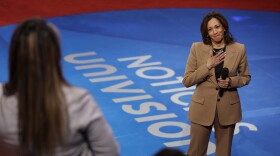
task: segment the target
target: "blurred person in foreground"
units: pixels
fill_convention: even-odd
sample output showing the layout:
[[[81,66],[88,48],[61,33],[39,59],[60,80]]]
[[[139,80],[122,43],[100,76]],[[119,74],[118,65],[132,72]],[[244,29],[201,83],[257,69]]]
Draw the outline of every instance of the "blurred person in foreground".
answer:
[[[173,148],[169,148],[165,147],[167,148],[163,148],[159,150],[159,151],[154,154],[154,156],[185,156],[185,154],[181,151],[177,149]]]
[[[210,12],[203,18],[200,29],[201,31],[203,42],[199,42],[193,43],[190,52],[186,65],[186,69],[184,74],[183,83],[186,87],[190,87],[196,84],[196,88],[191,101],[188,117],[191,122],[190,139],[190,143],[187,155],[190,156],[206,156],[210,136],[213,125],[215,130],[216,148],[216,156],[230,156],[233,136],[236,123],[242,120],[242,114],[240,100],[237,88],[243,87],[249,83],[251,79],[246,54],[245,46],[235,41],[229,30],[229,26],[225,17],[221,14],[217,12]]]
[[[119,148],[111,129],[94,99],[87,91],[81,88],[75,87],[67,83],[63,76],[60,63],[61,59],[61,50],[58,35],[58,31],[55,26],[39,18],[32,18],[24,21],[17,26],[13,34],[10,45],[9,54],[9,77],[8,82],[0,85],[0,130],[1,144],[4,149],[11,148],[15,155],[48,156],[119,156]]]

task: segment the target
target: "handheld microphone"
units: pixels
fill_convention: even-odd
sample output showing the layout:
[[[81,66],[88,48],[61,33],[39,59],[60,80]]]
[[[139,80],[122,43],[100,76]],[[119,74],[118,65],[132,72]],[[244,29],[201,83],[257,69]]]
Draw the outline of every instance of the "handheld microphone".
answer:
[[[228,68],[223,68],[221,72],[221,76],[222,80],[224,80],[228,77],[229,73],[229,72]],[[224,90],[222,87],[219,92],[219,96],[222,97],[224,92]]]

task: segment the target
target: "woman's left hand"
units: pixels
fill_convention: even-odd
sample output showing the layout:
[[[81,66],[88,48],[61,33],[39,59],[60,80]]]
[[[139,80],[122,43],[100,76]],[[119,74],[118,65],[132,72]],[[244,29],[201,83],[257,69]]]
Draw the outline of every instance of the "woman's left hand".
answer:
[[[221,77],[219,78],[218,79],[218,84],[220,88],[229,88],[231,80],[228,78],[227,78],[224,80],[223,81]]]

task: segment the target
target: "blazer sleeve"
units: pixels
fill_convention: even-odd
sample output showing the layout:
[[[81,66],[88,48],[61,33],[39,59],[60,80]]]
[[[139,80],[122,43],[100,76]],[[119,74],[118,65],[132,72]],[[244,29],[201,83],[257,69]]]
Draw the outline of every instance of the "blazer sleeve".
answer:
[[[93,155],[98,156],[118,156],[119,154],[119,147],[113,135],[111,128],[106,121],[102,113],[94,99],[90,94],[86,92],[80,101],[81,103],[81,117],[80,121],[83,122],[83,132],[85,136],[84,136],[86,140],[88,143],[90,149],[93,153]]]
[[[197,49],[198,43],[193,43],[191,47],[189,56],[187,61],[183,79],[182,82],[186,87],[190,87],[196,84],[198,84],[206,80],[206,79],[210,74],[210,72],[207,67],[206,62],[202,64],[201,63],[200,64],[198,59],[202,59],[198,56],[199,51],[197,51]]]
[[[251,76],[249,70],[248,62],[247,59],[245,46],[242,44],[241,46],[240,57],[238,57],[239,64],[238,66],[237,75],[232,77],[230,77],[232,81],[231,82],[231,87],[234,88],[239,88],[248,84],[249,84],[250,80],[251,80]]]

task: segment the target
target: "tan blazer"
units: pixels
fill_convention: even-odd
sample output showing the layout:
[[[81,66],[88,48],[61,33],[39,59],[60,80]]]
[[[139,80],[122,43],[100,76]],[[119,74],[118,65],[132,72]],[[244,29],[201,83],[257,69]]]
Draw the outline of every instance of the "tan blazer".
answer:
[[[239,122],[242,118],[241,108],[239,96],[238,92],[236,88],[244,86],[248,84],[251,78],[249,71],[245,47],[244,45],[239,43],[234,43],[226,46],[226,56],[224,62],[224,67],[229,68],[229,76],[232,80],[231,84],[231,88],[224,92],[223,96],[219,98],[219,87],[216,80],[215,75],[215,69],[208,70],[207,65],[206,67],[207,60],[211,55],[212,48],[210,45],[206,45],[202,42],[197,42],[192,44],[190,52],[186,66],[186,69],[184,74],[183,83],[186,87],[190,87],[194,85],[197,85],[191,101],[188,117],[190,121],[206,126],[213,124],[214,119],[216,111],[217,111],[220,124],[225,125],[230,125]]]

